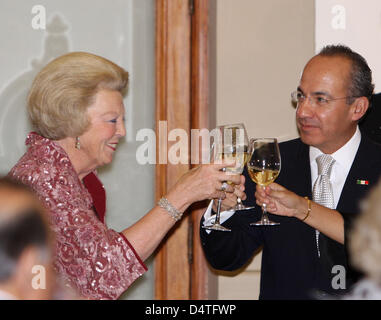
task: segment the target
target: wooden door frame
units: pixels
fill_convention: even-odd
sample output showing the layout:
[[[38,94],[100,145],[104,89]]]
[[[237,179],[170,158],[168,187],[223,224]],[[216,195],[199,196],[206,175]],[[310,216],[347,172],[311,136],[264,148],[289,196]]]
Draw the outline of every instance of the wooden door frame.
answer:
[[[168,132],[173,129],[180,128],[188,132],[188,159],[191,159],[191,129],[211,128],[214,124],[211,117],[214,111],[209,104],[209,18],[210,0],[175,1],[171,0],[156,0],[156,112],[157,162],[163,147],[167,151],[172,144],[159,138],[163,133],[163,127]],[[216,276],[211,273],[205,260],[200,243],[199,234],[199,224],[200,218],[206,207],[206,202],[196,204],[187,210],[186,217],[174,227],[164,240],[158,249],[155,258],[155,299],[203,299],[216,298]],[[157,201],[177,181],[179,177],[191,168],[192,164],[157,163],[156,168],[155,196]]]

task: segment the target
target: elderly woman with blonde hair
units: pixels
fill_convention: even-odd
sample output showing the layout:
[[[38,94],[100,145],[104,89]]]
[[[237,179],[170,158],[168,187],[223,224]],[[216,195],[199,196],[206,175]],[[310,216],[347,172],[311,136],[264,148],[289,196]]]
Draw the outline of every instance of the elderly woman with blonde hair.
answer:
[[[381,300],[381,180],[376,187],[372,191],[364,203],[362,212],[355,220],[351,231],[348,238],[352,262],[355,267],[364,274],[363,279],[356,283],[349,294],[345,296],[345,299],[352,299]]]
[[[105,192],[95,173],[96,169],[111,162],[119,142],[125,135],[123,95],[128,83],[128,72],[107,59],[88,53],[76,52],[61,56],[49,63],[36,77],[31,87],[28,99],[28,111],[36,132],[29,133],[26,142],[28,149],[10,172],[10,176],[27,184],[33,188],[49,211],[50,225],[56,236],[54,266],[58,274],[84,297],[92,299],[116,299],[139,277],[147,270],[143,261],[150,256],[166,234],[189,206],[194,202],[211,198],[225,198],[231,202],[238,196],[243,196],[242,178],[238,175],[230,175],[220,170],[228,164],[201,165],[184,174],[154,208],[133,225],[119,233],[107,227],[104,222],[105,208]],[[227,180],[232,181],[237,187],[225,184]]]

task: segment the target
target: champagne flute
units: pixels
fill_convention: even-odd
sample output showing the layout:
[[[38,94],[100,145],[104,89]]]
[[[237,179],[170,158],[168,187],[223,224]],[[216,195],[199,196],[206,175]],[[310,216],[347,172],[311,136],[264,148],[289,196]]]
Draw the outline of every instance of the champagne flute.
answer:
[[[251,157],[247,164],[248,172],[252,180],[257,184],[263,188],[272,183],[278,177],[281,167],[281,158],[277,141],[275,138],[263,138],[259,139],[250,139],[250,147]],[[261,220],[250,224],[251,225],[261,226],[266,225],[276,225],[280,224],[269,220],[266,208],[266,204],[262,204],[262,215]]]
[[[240,130],[236,132],[241,135],[238,140],[241,144],[243,146],[239,149],[243,150],[244,156],[243,161],[244,159],[243,166],[241,161],[240,164],[236,169],[236,173],[238,174],[242,174],[244,167],[248,161],[250,156],[249,149],[249,141],[246,129],[243,123],[239,123],[241,124],[232,125],[233,128],[239,128]],[[233,209],[236,211],[243,210],[248,210],[254,208],[254,206],[245,206],[242,202],[241,198],[237,196],[237,203]],[[238,157],[241,159],[239,155]]]
[[[241,124],[236,124],[232,125],[225,125],[217,127],[214,131],[214,141],[211,152],[211,159],[212,161],[221,163],[222,161],[235,162],[235,166],[224,168],[223,171],[233,174],[241,174],[245,164],[245,153],[244,130]],[[211,225],[203,226],[205,229],[221,231],[232,231],[220,224],[220,215],[222,198],[219,198],[217,205],[217,210],[215,222]],[[226,183],[231,184],[228,180]]]

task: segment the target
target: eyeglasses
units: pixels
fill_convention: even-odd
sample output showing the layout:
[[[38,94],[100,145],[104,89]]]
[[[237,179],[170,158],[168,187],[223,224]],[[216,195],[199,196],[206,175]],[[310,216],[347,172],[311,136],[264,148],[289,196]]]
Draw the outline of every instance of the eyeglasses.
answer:
[[[319,95],[309,96],[305,96],[302,92],[297,90],[297,91],[292,92],[291,95],[292,101],[298,105],[302,104],[307,98],[310,102],[312,106],[325,106],[329,104],[329,102],[339,100],[351,98],[358,98],[358,96],[347,96],[345,97],[328,99],[323,96]]]

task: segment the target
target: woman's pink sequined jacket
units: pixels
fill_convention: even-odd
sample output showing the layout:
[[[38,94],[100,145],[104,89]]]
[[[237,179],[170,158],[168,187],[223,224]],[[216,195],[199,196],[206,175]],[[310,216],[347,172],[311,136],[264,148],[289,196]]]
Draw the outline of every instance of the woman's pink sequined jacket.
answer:
[[[122,234],[110,229],[100,221],[93,210],[93,200],[88,190],[79,179],[65,151],[58,144],[35,133],[30,133],[26,139],[27,151],[10,172],[10,176],[32,187],[36,192],[50,213],[50,223],[56,237],[55,242],[55,249],[54,266],[57,273],[83,296],[92,299],[116,299],[139,277],[148,270],[128,241]]]

